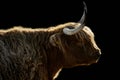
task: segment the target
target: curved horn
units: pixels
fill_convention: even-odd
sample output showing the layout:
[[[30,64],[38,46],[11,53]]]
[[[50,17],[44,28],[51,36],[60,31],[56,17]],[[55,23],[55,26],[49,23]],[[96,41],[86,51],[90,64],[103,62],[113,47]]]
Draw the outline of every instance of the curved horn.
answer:
[[[82,16],[80,20],[80,21],[77,22],[74,29],[64,28],[63,30],[64,34],[68,35],[72,35],[76,33],[82,29],[83,29],[83,28],[85,24],[85,20],[87,11],[87,7],[85,3],[86,2],[83,2],[84,6],[84,11]]]

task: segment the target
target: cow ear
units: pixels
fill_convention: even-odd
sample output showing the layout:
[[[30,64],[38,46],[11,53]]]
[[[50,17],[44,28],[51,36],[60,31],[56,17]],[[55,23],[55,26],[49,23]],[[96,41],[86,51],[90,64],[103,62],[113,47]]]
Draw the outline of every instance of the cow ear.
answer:
[[[59,43],[59,38],[58,40],[57,34],[54,34],[50,36],[49,40],[52,45],[57,47],[60,42]]]

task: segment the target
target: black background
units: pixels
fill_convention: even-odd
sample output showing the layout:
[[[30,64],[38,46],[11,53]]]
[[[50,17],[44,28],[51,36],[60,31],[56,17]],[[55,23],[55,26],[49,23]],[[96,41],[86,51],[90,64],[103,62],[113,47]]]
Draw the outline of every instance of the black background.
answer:
[[[119,61],[117,49],[119,46],[117,42],[118,38],[117,28],[115,25],[117,22],[115,18],[117,18],[116,15],[118,14],[116,14],[118,10],[115,8],[117,8],[117,4],[112,1],[107,2],[95,0],[97,1],[89,1],[85,0],[86,4],[87,4],[88,10],[86,21],[86,25],[90,27],[93,31],[94,32],[96,41],[98,45],[101,49],[102,51],[102,55],[98,63],[93,65],[89,66],[76,67],[71,69],[63,69],[62,71],[56,80],[100,80],[112,78],[117,78],[118,65],[119,65],[118,61]],[[5,29],[10,28],[14,26],[20,26],[36,28],[41,27],[47,27],[56,25],[72,21],[77,21],[81,18],[83,10],[83,7],[82,0],[80,1],[71,0],[71,1],[46,1],[40,1],[34,2],[36,1],[22,2],[18,1],[13,3],[7,2],[1,3],[0,12],[0,29]],[[114,44],[117,43],[116,45]]]

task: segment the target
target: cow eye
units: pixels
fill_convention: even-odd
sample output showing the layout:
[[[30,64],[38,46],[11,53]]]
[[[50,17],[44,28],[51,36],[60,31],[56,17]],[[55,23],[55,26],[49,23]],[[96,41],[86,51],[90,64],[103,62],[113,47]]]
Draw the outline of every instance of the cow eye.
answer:
[[[84,43],[79,43],[81,42],[75,44],[78,46],[82,46],[83,44]]]

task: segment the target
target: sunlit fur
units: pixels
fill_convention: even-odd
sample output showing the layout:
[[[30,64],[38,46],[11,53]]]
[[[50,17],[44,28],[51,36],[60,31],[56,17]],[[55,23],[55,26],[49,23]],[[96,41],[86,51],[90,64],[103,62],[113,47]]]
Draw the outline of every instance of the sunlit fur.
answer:
[[[91,30],[87,27],[86,27],[78,33],[74,35],[70,36],[64,34],[62,31],[64,27],[74,27],[72,26],[76,24],[74,22],[71,22],[63,24],[55,26],[54,26],[47,28],[39,28],[35,29],[29,28],[24,28],[20,26],[17,26],[10,29],[4,30],[0,30],[0,80],[53,80],[53,78],[59,70],[65,67],[72,67],[84,64],[91,64],[93,60],[95,61],[95,59],[92,60],[91,57],[89,60],[88,58],[90,58],[86,56],[91,54],[90,53],[90,52],[94,52],[96,49],[100,49],[97,47],[94,48],[96,45],[94,41],[94,35]],[[77,45],[79,49],[83,49],[78,46],[84,46],[85,49],[89,49],[85,51],[89,53],[85,55],[87,58],[82,57],[76,57],[77,55],[82,54],[81,52],[74,50],[74,49],[76,45]],[[91,40],[92,41],[90,46],[86,44],[84,40],[90,41]],[[79,52],[77,53],[75,53],[75,57],[73,51]],[[90,48],[86,48],[86,46],[92,47]],[[93,46],[91,45],[94,44]]]

